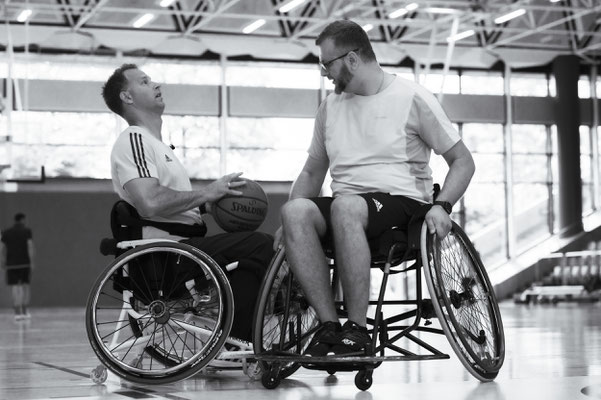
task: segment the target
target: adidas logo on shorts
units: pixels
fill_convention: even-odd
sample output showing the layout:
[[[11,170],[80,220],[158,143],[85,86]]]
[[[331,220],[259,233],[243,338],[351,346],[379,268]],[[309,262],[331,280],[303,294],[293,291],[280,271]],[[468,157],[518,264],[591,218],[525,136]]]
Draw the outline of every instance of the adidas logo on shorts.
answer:
[[[372,199],[375,204],[377,211],[378,213],[382,209],[383,205],[377,200],[373,198]]]

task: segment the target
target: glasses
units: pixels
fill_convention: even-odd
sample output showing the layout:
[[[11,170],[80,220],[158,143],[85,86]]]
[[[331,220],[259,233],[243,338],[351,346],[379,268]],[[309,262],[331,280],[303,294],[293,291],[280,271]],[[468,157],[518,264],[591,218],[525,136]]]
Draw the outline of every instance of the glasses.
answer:
[[[332,63],[337,60],[345,57],[352,52],[356,52],[361,49],[357,48],[352,50],[351,50],[342,55],[330,60],[326,62],[320,61],[319,64],[321,68],[327,72],[328,70],[329,72],[329,68]]]

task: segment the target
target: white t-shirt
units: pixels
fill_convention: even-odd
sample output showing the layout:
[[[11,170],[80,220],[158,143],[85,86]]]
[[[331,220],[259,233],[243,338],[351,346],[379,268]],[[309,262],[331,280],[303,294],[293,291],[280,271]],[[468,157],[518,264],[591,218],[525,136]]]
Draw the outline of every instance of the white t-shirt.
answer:
[[[154,136],[144,128],[137,126],[130,126],[119,135],[113,146],[111,154],[111,173],[114,190],[118,193],[119,197],[131,204],[133,204],[123,186],[132,179],[152,177],[158,179],[160,185],[177,191],[188,191],[192,189],[190,180],[184,167],[175,155],[172,149]],[[152,220],[162,222],[174,222],[186,224],[201,224],[202,220],[198,209],[193,209],[181,213],[151,218]],[[181,239],[169,235],[165,232],[153,227],[143,227],[143,238],[166,238]]]
[[[456,144],[460,138],[439,103],[432,94],[420,85],[396,76],[389,86],[375,95],[363,96],[346,93],[329,95],[319,108],[316,118],[313,138],[308,151],[310,157],[323,161],[328,160],[332,183],[333,196],[371,192],[380,192],[406,196],[422,202],[432,202],[433,183],[429,164],[431,149],[437,154],[443,154]]]

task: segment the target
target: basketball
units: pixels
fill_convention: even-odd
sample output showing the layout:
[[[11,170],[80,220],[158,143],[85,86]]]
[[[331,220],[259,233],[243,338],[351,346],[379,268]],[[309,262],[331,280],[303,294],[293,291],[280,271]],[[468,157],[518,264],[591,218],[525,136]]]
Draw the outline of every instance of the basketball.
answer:
[[[243,193],[239,196],[234,196],[226,195],[212,205],[211,214],[218,225],[227,232],[231,232],[254,231],[261,225],[267,215],[268,205],[267,197],[261,186],[254,181],[240,177],[246,184],[235,189]]]

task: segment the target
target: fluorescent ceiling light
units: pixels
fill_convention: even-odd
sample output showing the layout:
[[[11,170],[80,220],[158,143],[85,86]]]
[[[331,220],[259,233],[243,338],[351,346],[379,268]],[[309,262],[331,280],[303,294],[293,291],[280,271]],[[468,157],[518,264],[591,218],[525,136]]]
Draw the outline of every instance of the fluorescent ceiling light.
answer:
[[[550,0],[551,3],[556,3],[560,1],[561,0]]]
[[[281,6],[278,10],[282,13],[286,13],[306,2],[306,0],[291,0],[291,1]]]
[[[250,24],[243,28],[242,32],[245,34],[248,34],[253,32],[262,26],[266,23],[265,19],[259,19]]]
[[[448,43],[452,42],[455,42],[460,40],[471,36],[475,34],[475,31],[473,30],[469,30],[450,36],[446,39]]]
[[[368,32],[373,29],[374,26],[373,25],[368,23],[368,24],[363,25],[362,27],[365,32]]]
[[[405,8],[409,11],[412,11],[418,8],[418,4],[416,3],[412,3],[408,4]]]
[[[175,0],[161,0],[159,5],[165,8],[170,6]]]
[[[139,28],[143,26],[149,22],[155,17],[154,14],[150,13],[146,13],[138,18],[137,20],[133,22],[133,27],[135,28]]]
[[[17,21],[22,23],[26,21],[31,15],[32,14],[32,10],[30,9],[25,9],[21,11],[17,18]]]
[[[454,14],[459,13],[459,10],[451,8],[431,7],[427,8],[423,10],[435,14]]]
[[[506,14],[495,19],[494,21],[496,24],[500,24],[523,15],[526,13],[526,9],[519,9],[512,12]]]
[[[404,15],[408,13],[408,11],[406,8],[402,8],[391,12],[388,16],[390,17],[388,18],[394,19]]]

